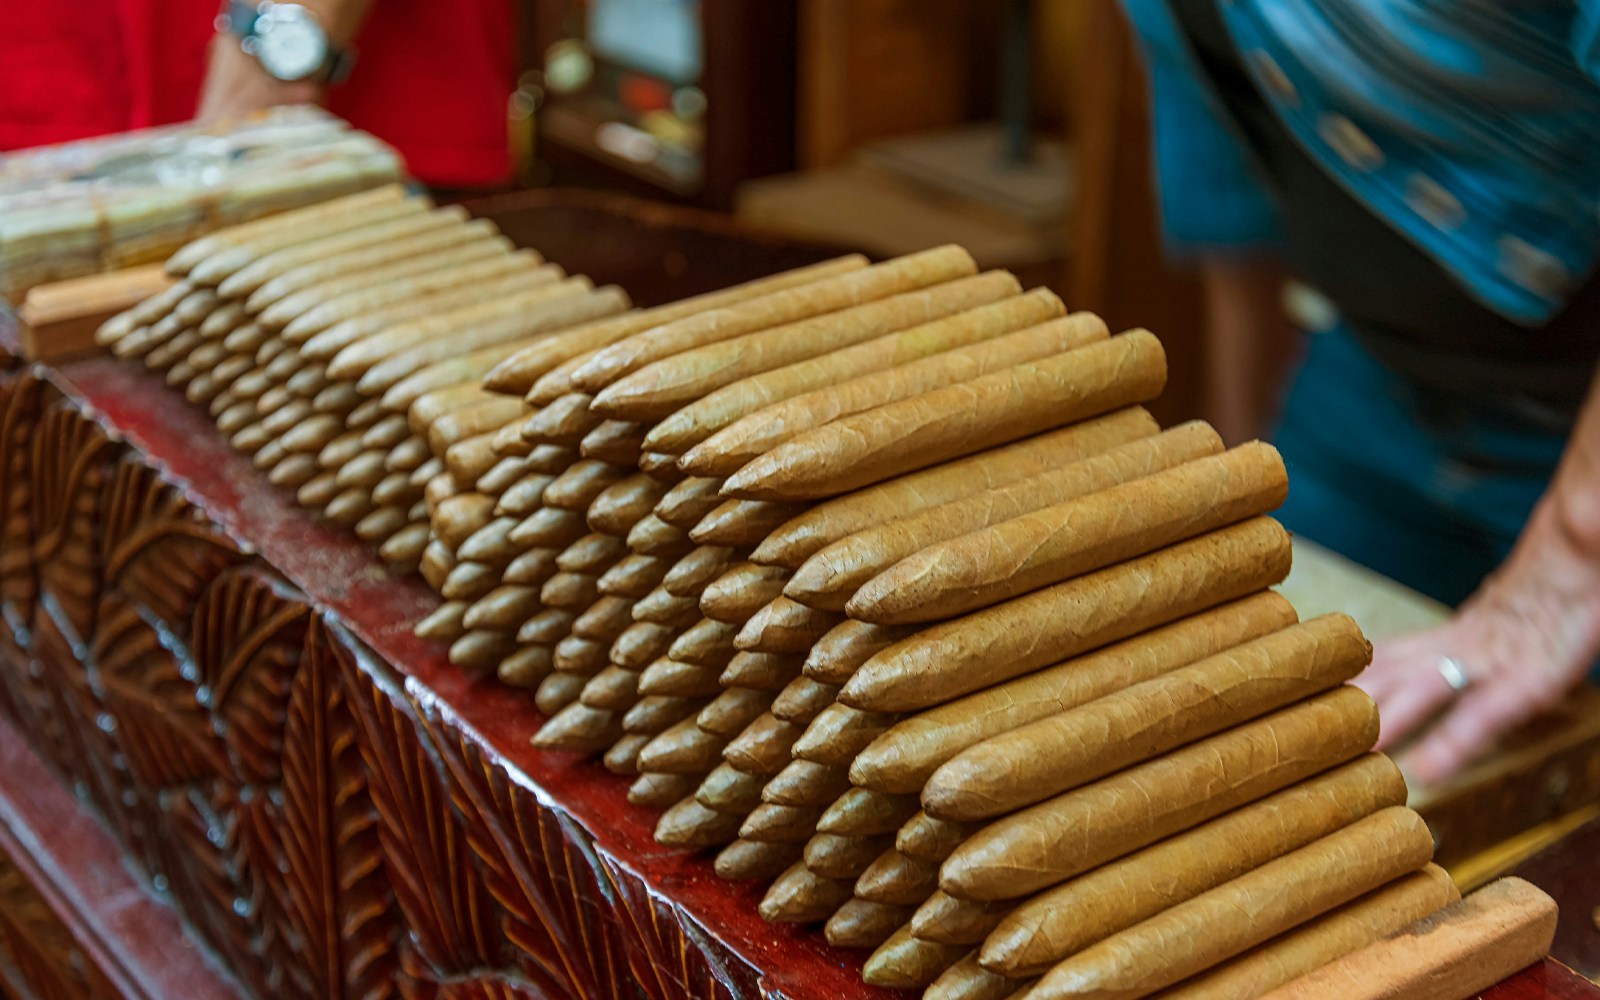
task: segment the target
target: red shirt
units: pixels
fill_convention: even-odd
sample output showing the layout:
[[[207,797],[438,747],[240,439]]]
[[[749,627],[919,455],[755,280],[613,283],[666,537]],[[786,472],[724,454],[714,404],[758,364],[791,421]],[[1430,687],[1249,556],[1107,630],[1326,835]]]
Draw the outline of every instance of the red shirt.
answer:
[[[0,0],[0,135],[0,152],[177,122],[194,117],[219,0]],[[350,79],[328,92],[328,109],[397,147],[413,175],[430,185],[448,187],[484,187],[506,182],[510,167],[505,106],[516,74],[511,0],[378,0],[354,43],[358,59]]]

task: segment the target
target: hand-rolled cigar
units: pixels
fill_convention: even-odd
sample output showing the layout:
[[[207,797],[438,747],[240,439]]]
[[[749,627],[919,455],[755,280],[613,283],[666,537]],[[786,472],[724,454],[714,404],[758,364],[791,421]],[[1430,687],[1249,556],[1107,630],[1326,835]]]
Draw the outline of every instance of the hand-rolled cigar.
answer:
[[[584,513],[603,490],[626,478],[627,469],[590,459],[583,459],[573,464],[546,487],[542,500],[547,506]]]
[[[462,483],[475,483],[493,467],[494,463],[499,460],[492,447],[493,433],[481,433],[451,444],[442,450],[446,467]],[[435,450],[431,441],[428,446],[431,452]]]
[[[959,946],[942,945],[914,937],[908,927],[902,927],[874,952],[867,961],[863,970],[863,980],[870,985],[911,989],[928,986],[961,958],[966,949]]]
[[[641,734],[626,734],[621,737],[606,750],[602,758],[602,763],[612,774],[636,776],[640,773],[637,764],[638,753],[651,737]]]
[[[676,466],[677,456],[666,453],[645,451],[640,453],[637,463],[639,470],[665,484],[672,487],[686,477]]]
[[[985,970],[978,964],[975,951],[954,964],[924,990],[924,1000],[1004,1000],[1021,995],[1031,986],[1031,980],[1010,979]]]
[[[706,617],[725,622],[742,624],[770,601],[782,595],[784,581],[788,578],[788,571],[775,567],[768,567],[749,562],[743,562],[734,565],[707,585],[700,599],[700,606]]]
[[[507,631],[515,630],[525,620],[539,609],[539,593],[537,588],[501,585],[477,600],[468,611],[464,619],[465,626],[470,629],[485,628]]]
[[[609,596],[602,596],[574,621],[572,628],[573,634],[599,642],[610,644],[633,623],[631,614],[632,602],[627,599]]]
[[[849,787],[847,768],[833,767],[796,760],[791,762],[769,780],[762,793],[762,801],[780,805],[801,806],[823,808],[829,806]]]
[[[719,764],[708,773],[695,792],[696,800],[708,808],[731,813],[736,813],[742,818],[761,805],[760,792],[766,780],[765,776],[743,772],[724,762]]]
[[[522,625],[517,634],[518,642],[552,646],[568,635],[576,618],[574,613],[557,609],[546,609],[530,618]]]
[[[596,395],[594,407],[607,415],[632,420],[659,421],[710,393],[746,378],[848,347],[1017,294],[1021,285],[1007,272],[995,271],[896,295],[811,318],[692,348],[645,366],[617,380]],[[681,425],[674,423],[666,434],[656,436],[649,446],[655,450],[671,450],[669,440],[691,444],[698,433],[692,424],[673,434]]]
[[[510,686],[531,689],[551,674],[553,667],[552,653],[548,647],[530,645],[522,648],[501,662],[496,671],[500,681]]]
[[[627,546],[632,552],[670,558],[682,557],[694,548],[685,530],[669,525],[652,514],[641,519],[627,534]]]
[[[727,687],[741,687],[776,693],[781,691],[800,675],[801,659],[798,655],[740,652],[733,657],[721,675],[721,683]]]
[[[720,669],[673,659],[670,655],[653,661],[641,674],[639,681],[640,693],[649,696],[658,695],[680,697],[707,698],[717,696],[723,690],[719,681]]]
[[[750,556],[755,562],[796,568],[823,547],[865,528],[1010,484],[1023,482],[1075,461],[1137,439],[1155,435],[1160,429],[1148,412],[1138,406],[1129,408],[898,478],[817,505],[772,533]]]
[[[726,500],[690,529],[690,539],[699,544],[715,544],[739,547],[751,547],[759,544],[773,531],[806,509],[806,505],[779,503],[755,500]]]
[[[1097,868],[1016,905],[985,940],[980,958],[987,969],[1013,977],[1038,975],[1082,949],[1344,827],[1375,811],[1406,802],[1406,784],[1394,764],[1381,754],[1370,754]]]
[[[449,662],[464,669],[474,671],[490,669],[515,651],[516,645],[511,636],[501,632],[480,630],[468,632],[453,642],[448,653]]]
[[[503,579],[504,583],[535,587],[539,587],[557,572],[556,563],[557,550],[544,548],[525,551],[510,562],[504,570]]]
[[[680,801],[694,790],[696,779],[691,776],[656,773],[641,773],[630,786],[628,797],[630,803],[641,806],[657,808],[666,808]]]
[[[336,482],[336,475],[325,470],[301,485],[296,492],[296,501],[303,506],[315,509],[321,509],[341,491]]]
[[[745,839],[763,841],[791,841],[803,843],[815,833],[816,822],[820,817],[821,809],[817,807],[803,807],[764,803],[751,812],[739,829],[739,836]]]
[[[419,571],[427,582],[436,589],[442,586],[450,570],[454,568],[456,561],[454,553],[442,540],[435,538],[427,544]]]
[[[1343,614],[1330,614],[1281,630],[1062,713],[1019,727],[962,751],[934,772],[922,794],[924,807],[932,816],[972,822],[1008,813],[1350,680],[1371,661],[1371,647],[1353,620]]]
[[[285,433],[283,439],[284,447],[291,452],[300,453],[309,452],[313,456],[337,436],[342,429],[342,422],[338,418],[328,414],[315,414]],[[373,483],[382,477],[381,455],[379,458],[378,475],[372,478]]]
[[[680,721],[694,716],[705,704],[707,700],[659,696],[645,696],[629,709],[623,720],[624,730],[629,733],[658,734]]]
[[[301,453],[290,455],[271,470],[267,478],[273,485],[294,490],[314,478],[319,470],[313,455]],[[392,511],[400,516],[399,524],[392,523],[392,517],[385,517],[380,524],[370,515],[356,526],[356,534],[365,541],[380,542],[405,523],[403,510],[395,511],[391,507],[380,511],[387,516]]]
[[[502,459],[474,483],[476,491],[501,498],[505,491],[518,482],[527,474],[525,461],[520,457],[511,457]]]
[[[674,659],[720,671],[729,663],[736,652],[734,641],[737,626],[709,619],[702,619],[674,640],[670,646],[668,655]]]
[[[591,754],[600,752],[609,747],[621,737],[620,713],[607,709],[596,709],[576,701],[566,705],[543,725],[532,740],[534,747],[543,750]]]
[[[611,709],[624,712],[638,701],[637,681],[639,676],[637,672],[609,664],[588,680],[580,696],[580,702],[591,707]]]
[[[773,693],[747,688],[727,688],[717,695],[697,716],[697,725],[706,732],[724,737],[729,740],[737,736],[753,721],[769,709],[773,698]]]
[[[626,421],[606,420],[589,432],[579,443],[580,454],[587,458],[592,458],[620,465],[634,465],[639,458],[646,429],[640,424]]]
[[[588,523],[593,530],[624,538],[634,524],[654,509],[665,494],[667,487],[642,473],[638,473],[620,480],[602,491],[591,504],[587,512]]]
[[[406,413],[408,423],[414,433],[425,436],[431,424],[451,412],[500,398],[484,391],[479,382],[467,380],[425,393],[413,402]],[[295,378],[302,378],[305,372]]]
[[[839,689],[832,685],[822,684],[803,676],[794,680],[779,693],[773,704],[772,714],[777,718],[803,726],[809,724],[824,708],[833,703]]]
[[[1287,575],[1291,554],[1290,537],[1276,522],[1263,516],[925,629],[875,656],[860,668],[843,688],[839,700],[854,707],[877,711],[909,711],[934,705],[1040,668],[1059,656],[1071,656],[1259,590],[1281,581]]]
[[[783,653],[804,653],[841,620],[838,615],[809,608],[780,595],[755,613],[738,631],[734,642],[739,649],[747,651]]]
[[[654,835],[657,842],[665,845],[697,849],[723,846],[736,839],[739,820],[737,816],[708,809],[702,806],[691,797],[682,798],[662,815],[656,826]],[[644,774],[653,774],[647,770]]]
[[[771,881],[799,860],[801,850],[798,844],[756,842],[737,839],[720,851],[715,862],[715,869],[720,878],[732,881]]]
[[[918,811],[919,803],[914,795],[889,795],[861,788],[850,788],[825,810],[818,824],[818,832],[867,837],[882,834],[893,834]]]
[[[467,606],[464,602],[446,602],[420,621],[413,629],[413,633],[420,638],[433,640],[452,641],[466,632],[462,622]]]
[[[811,721],[796,744],[793,751],[797,759],[849,768],[858,754],[899,719],[896,714],[863,712],[834,702],[821,710]]]
[[[1054,885],[1114,858],[1186,829],[1367,751],[1377,737],[1376,709],[1361,690],[1346,686],[1224,732],[996,821],[973,834],[948,858],[941,872],[941,888],[967,899],[999,899],[1017,897]],[[1073,838],[1040,837],[1040,830],[1080,830]]]
[[[375,509],[369,495],[361,488],[351,488],[343,491],[334,497],[323,510],[323,518],[340,527],[351,528],[357,522]]]
[[[613,644],[609,652],[611,663],[641,672],[658,658],[666,653],[677,633],[676,629],[654,623],[635,621]]]
[[[364,430],[362,441],[367,448],[386,451],[410,436],[410,431],[403,416],[399,414],[389,414]],[[436,453],[442,452],[444,448],[433,448],[430,442],[430,448]],[[304,401],[296,401],[304,404],[309,413],[309,404]]]
[[[588,291],[586,281],[573,279],[537,288],[497,303],[506,312],[469,327],[457,327],[452,335],[423,341],[391,354],[394,327],[376,339],[388,356],[365,370],[356,381],[359,388],[370,395],[380,395],[399,382],[432,364],[456,355],[529,338],[535,334],[626,309],[627,296],[613,286]],[[343,351],[330,362],[330,374],[347,353]],[[519,300],[525,304],[519,308],[512,304]]]
[[[746,772],[768,776],[777,774],[792,759],[790,750],[802,727],[793,723],[780,720],[769,714],[764,714],[751,723],[724,751],[724,759],[735,767]]]
[[[1159,996],[1189,1000],[1232,1000],[1239,997],[1260,997],[1361,948],[1385,938],[1457,901],[1461,897],[1448,873],[1431,863],[1417,872],[1405,876],[1183,982]]]
[[[825,921],[842,905],[851,898],[851,886],[848,881],[821,877],[812,872],[804,863],[795,863],[770,886],[759,907],[760,916],[769,923],[813,923]]]
[[[467,561],[489,562],[510,559],[515,553],[509,540],[510,531],[519,523],[514,518],[495,518],[484,525],[460,543],[457,549],[457,558]]]
[[[905,365],[926,357],[987,340],[1058,317],[1065,311],[1058,297],[1046,289],[1037,289],[878,337],[853,346],[822,353],[747,377],[708,393],[661,420],[647,438],[647,447],[680,453],[731,424],[776,402],[842,383],[859,376]]]
[[[682,318],[603,349],[570,376],[575,388],[596,392],[655,361],[698,347],[812,317],[974,273],[978,270],[967,253],[950,245],[796,286]]]
[[[591,533],[572,543],[557,558],[557,567],[564,572],[586,573],[597,577],[625,554],[626,548],[621,539],[610,535]]]
[[[379,547],[380,557],[393,566],[404,566],[408,570],[415,569],[431,536],[431,530],[425,522],[414,522],[403,527],[383,541]]]
[[[577,453],[570,449],[547,445],[541,445],[534,448],[527,456],[530,470],[539,473],[555,476],[564,472],[579,459]]]
[[[836,625],[816,641],[806,655],[803,670],[806,676],[821,683],[844,685],[857,669],[877,653],[914,634],[917,630],[904,626],[882,626],[847,620]]]
[[[553,672],[540,683],[536,693],[535,702],[540,712],[552,717],[563,709],[577,701],[588,679],[576,673]]]
[[[513,419],[493,433],[491,445],[495,454],[505,457],[519,456],[529,460],[536,446],[523,440],[520,431],[522,426]]]
[[[507,536],[508,542],[520,548],[537,548],[562,549],[584,535],[587,527],[581,512],[546,507],[537,510],[516,525]]]
[[[646,597],[658,587],[671,567],[672,563],[658,557],[635,554],[628,554],[614,564],[601,575],[597,585],[599,593],[629,598],[630,602]]]
[[[591,574],[559,572],[543,585],[540,592],[540,600],[546,606],[578,611],[586,609],[597,598],[597,577]]]
[[[445,498],[438,504],[432,523],[436,535],[451,549],[456,549],[477,531],[491,522],[494,503],[492,499],[475,493],[464,493]]]
[[[919,811],[904,823],[896,835],[896,850],[909,858],[934,863],[944,862],[963,843],[971,836],[975,826],[936,818]]]
[[[403,472],[389,472],[372,487],[373,502],[385,505],[404,506],[408,507],[422,496],[420,491],[410,485],[408,475]]]
[[[908,920],[912,911],[907,907],[871,902],[857,897],[844,902],[825,925],[825,935],[831,946],[843,948],[877,948]]]
[[[687,627],[700,620],[701,616],[696,598],[690,597],[677,597],[667,592],[664,587],[658,586],[636,602],[633,613],[636,622],[660,624],[674,630]]]
[[[605,418],[589,409],[594,397],[587,394],[572,393],[541,407],[525,420],[521,433],[525,440],[545,444],[553,444],[565,447],[577,447],[584,436],[601,424]]]
[[[840,419],[792,437],[730,475],[722,490],[723,496],[774,501],[793,501],[835,496],[900,475],[1152,399],[1161,392],[1166,376],[1165,355],[1158,340],[1146,331],[1136,331]]]
[[[1093,994],[1108,997],[1140,997],[1206,969],[1429,863],[1433,841],[1422,818],[1405,807],[1392,807],[1372,815],[1084,949],[1047,972],[1034,989],[1040,998]]]
[[[804,856],[806,866],[814,873],[824,877],[854,881],[879,856],[892,845],[892,837],[856,837],[818,832],[806,844]]]
[[[555,669],[560,672],[576,674],[591,677],[606,665],[606,648],[604,644],[575,635],[570,635],[558,642],[555,648],[553,660]]]
[[[951,945],[976,945],[982,943],[1015,905],[1015,901],[981,902],[960,899],[938,890],[918,908],[910,922],[912,932],[919,938]]]
[[[920,906],[938,887],[939,866],[937,862],[928,862],[908,857],[892,847],[879,856],[857,880],[855,890],[857,897],[876,902],[913,907]]]
[[[437,459],[430,459],[410,473],[408,478],[411,485],[421,488],[444,476],[448,471],[445,463]]]
[[[841,611],[854,593],[874,577],[925,548],[1042,508],[1135,480],[1188,461],[1223,451],[1220,436],[1205,422],[1192,421],[1148,438],[1137,439],[1031,478],[865,528],[824,547],[800,566],[785,589],[786,595],[809,606]]]
[[[553,481],[553,477],[539,473],[529,473],[505,490],[499,497],[497,512],[523,518],[533,513],[541,507],[544,489]]]
[[[1297,617],[1289,602],[1276,593],[1264,592],[1210,610],[900,720],[858,754],[852,766],[852,778],[858,785],[890,792],[918,794],[938,767],[961,751],[988,738],[1085,703],[1293,624]]]
[[[669,489],[655,508],[656,515],[668,524],[690,530],[705,516],[722,505],[725,501],[718,495],[723,481],[719,478],[689,478],[681,481]]]
[[[667,574],[663,581],[664,588],[674,596],[698,598],[706,587],[730,567],[735,560],[735,550],[717,546],[700,546],[681,558]]]
[[[571,359],[588,357],[598,347],[604,347],[637,333],[688,316],[742,302],[786,288],[795,287],[866,266],[866,260],[858,255],[849,255],[649,309],[635,311],[548,336],[509,359],[486,376],[486,385],[493,391],[519,395],[531,392],[535,383]]]
[[[721,751],[727,740],[699,729],[691,715],[658,734],[641,752],[639,762],[642,771],[706,775],[721,762]]]
[[[847,607],[852,618],[885,623],[925,622],[955,616],[1128,559],[1273,509],[1287,496],[1287,475],[1277,451],[1269,445],[1256,441],[1218,455],[1205,457],[1126,483],[1029,513],[947,541],[935,543],[901,560],[861,586]]]

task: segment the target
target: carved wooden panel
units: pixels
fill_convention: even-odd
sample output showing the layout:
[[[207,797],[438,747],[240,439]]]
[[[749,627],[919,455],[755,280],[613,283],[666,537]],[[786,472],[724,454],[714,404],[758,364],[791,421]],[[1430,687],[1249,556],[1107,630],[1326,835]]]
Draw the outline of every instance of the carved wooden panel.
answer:
[[[0,850],[0,996],[9,990],[41,1000],[116,1000],[120,994],[74,939],[70,932],[10,858]]]

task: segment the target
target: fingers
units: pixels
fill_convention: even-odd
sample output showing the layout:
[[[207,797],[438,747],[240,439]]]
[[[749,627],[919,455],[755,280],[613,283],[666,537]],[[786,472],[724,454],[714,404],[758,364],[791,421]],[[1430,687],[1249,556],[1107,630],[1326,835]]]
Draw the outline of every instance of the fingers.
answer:
[[[1378,705],[1381,725],[1377,749],[1387,749],[1414,731],[1454,697],[1455,693],[1435,667],[1438,644],[1432,633],[1423,633],[1380,646],[1375,653],[1373,665],[1353,682],[1368,693]]]
[[[1404,768],[1425,785],[1436,785],[1446,781],[1485,750],[1500,736],[1535,713],[1537,706],[1515,684],[1498,684],[1471,691],[1405,755]]]

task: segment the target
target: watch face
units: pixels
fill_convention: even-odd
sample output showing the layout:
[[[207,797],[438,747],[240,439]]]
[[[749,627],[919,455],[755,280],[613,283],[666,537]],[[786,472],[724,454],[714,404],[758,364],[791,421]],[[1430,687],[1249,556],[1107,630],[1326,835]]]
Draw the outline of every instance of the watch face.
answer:
[[[324,63],[327,53],[327,40],[319,27],[298,5],[276,5],[258,20],[256,27],[257,38],[256,55],[264,68],[276,78],[287,81],[304,79],[318,70]]]

